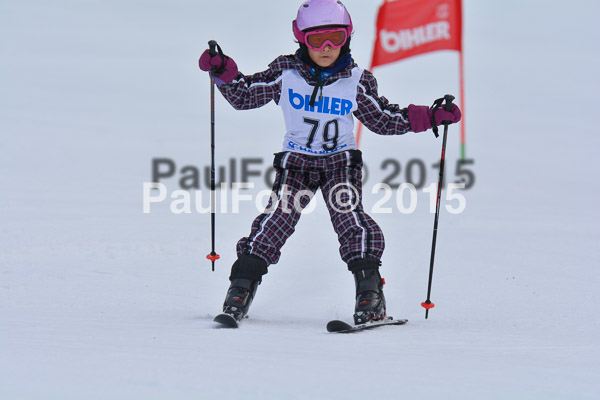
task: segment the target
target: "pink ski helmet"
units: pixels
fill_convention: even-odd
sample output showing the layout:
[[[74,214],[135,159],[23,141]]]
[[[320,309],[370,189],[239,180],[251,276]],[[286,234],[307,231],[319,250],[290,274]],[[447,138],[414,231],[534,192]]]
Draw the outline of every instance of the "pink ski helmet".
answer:
[[[295,38],[301,43],[305,43],[305,38],[304,31],[323,26],[329,26],[333,25],[346,27],[347,35],[349,39],[353,28],[352,21],[350,15],[345,7],[340,0],[306,0],[300,7],[297,14],[297,18],[292,23]]]

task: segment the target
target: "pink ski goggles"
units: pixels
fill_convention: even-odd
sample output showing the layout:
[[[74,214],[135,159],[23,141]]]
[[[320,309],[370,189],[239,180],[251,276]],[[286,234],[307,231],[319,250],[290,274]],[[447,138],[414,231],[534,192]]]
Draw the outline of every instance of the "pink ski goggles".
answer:
[[[329,28],[313,30],[305,33],[305,44],[314,51],[321,51],[328,45],[335,49],[342,47],[347,41],[347,29],[344,27],[339,27],[335,28]]]

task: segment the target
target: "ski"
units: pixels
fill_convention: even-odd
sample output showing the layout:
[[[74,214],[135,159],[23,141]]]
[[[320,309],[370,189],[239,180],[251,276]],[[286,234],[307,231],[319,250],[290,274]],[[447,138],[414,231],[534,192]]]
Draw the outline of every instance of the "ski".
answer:
[[[225,313],[223,313],[218,315],[212,320],[220,324],[218,327],[223,328],[238,328],[238,322],[232,315]]]
[[[357,325],[351,325],[343,321],[337,320],[333,320],[327,323],[327,331],[333,333],[353,333],[376,328],[379,327],[393,325],[404,325],[409,321],[406,319],[395,320],[391,317],[386,318],[386,319],[378,321],[373,321],[365,324]]]

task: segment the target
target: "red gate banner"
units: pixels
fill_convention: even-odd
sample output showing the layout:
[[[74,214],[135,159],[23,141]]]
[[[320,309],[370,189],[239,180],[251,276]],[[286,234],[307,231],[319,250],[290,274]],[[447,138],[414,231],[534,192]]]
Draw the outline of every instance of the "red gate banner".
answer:
[[[377,34],[371,68],[420,54],[440,50],[454,50],[461,51],[462,21],[461,0],[397,0],[393,1],[386,1],[380,8],[377,20]]]
[[[462,0],[385,0],[379,10],[376,28],[376,37],[370,69],[379,66],[421,54],[439,50],[454,50],[459,52],[460,94],[459,99],[462,112],[461,131],[461,158],[465,161],[465,121],[466,115],[464,93],[464,67],[462,45]],[[358,124],[357,143],[360,144],[362,125]]]

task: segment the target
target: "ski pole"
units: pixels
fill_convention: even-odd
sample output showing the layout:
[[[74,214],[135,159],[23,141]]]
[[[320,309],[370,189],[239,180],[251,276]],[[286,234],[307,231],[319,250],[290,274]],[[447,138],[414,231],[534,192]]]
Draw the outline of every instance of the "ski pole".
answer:
[[[211,212],[211,252],[205,257],[212,262],[212,271],[215,272],[215,261],[219,259],[220,255],[215,252],[215,205],[216,201],[215,190],[215,79],[214,75],[215,69],[214,67],[210,74],[210,80],[211,88],[210,92],[211,100],[210,98],[211,110],[211,184],[210,182],[211,190],[210,206]],[[222,52],[216,41],[211,40],[208,42],[209,50],[209,54],[213,57],[216,53],[216,48],[218,47],[222,57]]]
[[[442,121],[444,128],[444,132],[442,145],[441,158],[439,170],[439,178],[437,191],[436,208],[434,223],[432,245],[430,264],[429,279],[428,285],[427,300],[420,304],[426,309],[425,318],[428,319],[429,310],[436,305],[431,301],[431,294],[434,264],[438,225],[439,218],[441,191],[442,191],[444,170],[446,145],[449,121]],[[451,95],[445,95],[444,98],[437,99],[432,106],[433,130],[436,137],[439,137],[438,130],[435,121],[435,113],[445,100],[444,110],[451,112],[453,110],[452,103],[455,98]]]

